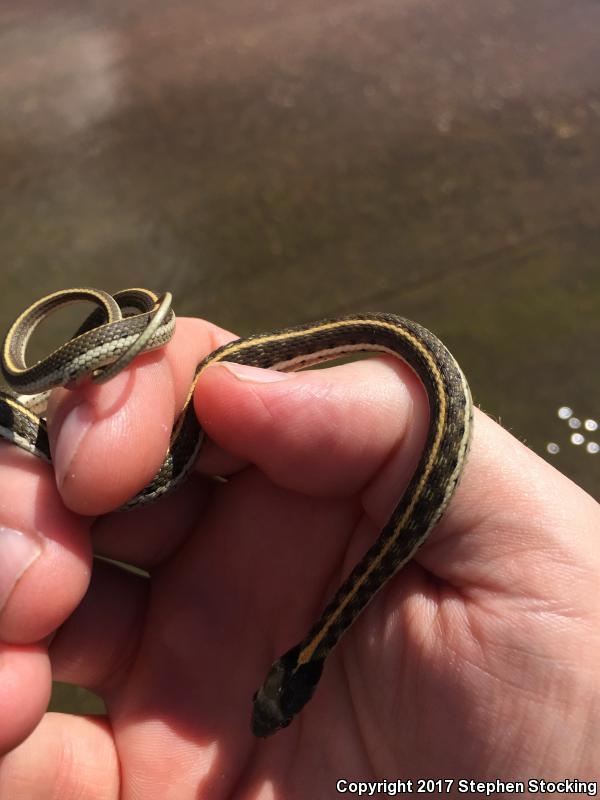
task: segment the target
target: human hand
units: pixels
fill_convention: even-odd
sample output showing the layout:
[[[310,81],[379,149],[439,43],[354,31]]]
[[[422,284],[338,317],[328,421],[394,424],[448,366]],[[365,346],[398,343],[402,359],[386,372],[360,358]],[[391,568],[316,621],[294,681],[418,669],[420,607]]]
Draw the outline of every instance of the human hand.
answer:
[[[38,555],[21,577],[0,613],[2,680],[0,684],[0,749],[5,752],[36,730],[0,762],[0,799],[43,798],[60,786],[65,797],[77,787],[88,797],[330,797],[338,779],[483,778],[524,779],[528,777],[598,779],[600,612],[597,589],[600,572],[600,508],[589,497],[481,413],[476,413],[473,444],[463,480],[444,518],[412,562],[382,590],[329,659],[315,697],[291,727],[266,742],[253,740],[249,731],[250,699],[273,659],[302,637],[326,600],[377,535],[415,465],[427,428],[426,396],[410,370],[391,359],[377,359],[290,376],[213,366],[201,377],[194,400],[201,423],[212,440],[200,456],[199,472],[230,475],[228,484],[213,484],[196,473],[176,495],[132,513],[105,515],[147,482],[161,462],[175,414],[183,401],[196,361],[229,338],[224,332],[193,320],[179,320],[176,338],[162,352],[141,356],[135,366],[106,385],[56,394],[51,431],[60,492],[48,467],[8,445],[2,445],[2,525],[23,534],[2,534],[13,543],[32,542]],[[56,678],[91,687],[106,700],[107,719],[44,714],[49,688],[49,658]],[[150,580],[98,561],[87,593],[91,551],[89,530],[95,553],[149,570]],[[66,619],[47,649],[46,639]],[[5,557],[0,582],[10,572]]]

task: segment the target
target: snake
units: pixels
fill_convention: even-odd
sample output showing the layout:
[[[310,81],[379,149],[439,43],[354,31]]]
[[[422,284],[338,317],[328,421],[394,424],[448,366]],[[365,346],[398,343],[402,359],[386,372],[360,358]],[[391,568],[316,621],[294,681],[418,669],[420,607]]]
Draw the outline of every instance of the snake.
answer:
[[[472,399],[467,381],[455,358],[434,334],[415,322],[391,313],[376,312],[351,314],[241,338],[227,343],[207,355],[197,366],[186,400],[173,428],[166,456],[154,478],[118,510],[131,510],[158,500],[181,484],[194,465],[205,436],[194,411],[192,399],[201,374],[211,363],[228,362],[288,372],[359,354],[389,354],[408,364],[422,384],[428,397],[429,419],[425,441],[417,466],[378,537],[354,567],[301,641],[275,660],[253,699],[250,728],[255,737],[265,738],[286,727],[313,696],[329,654],[383,586],[415,555],[447,509],[467,460],[472,428]],[[9,390],[0,392],[0,436],[47,462],[52,462],[44,411],[49,392],[56,386],[75,387],[83,381],[105,382],[127,367],[138,354],[162,347],[171,339],[176,325],[170,292],[159,295],[147,289],[133,288],[112,294],[96,289],[80,287],[53,292],[31,304],[12,324],[3,343],[1,369]],[[29,367],[26,360],[27,345],[37,325],[53,312],[67,304],[84,301],[96,306],[69,341]]]

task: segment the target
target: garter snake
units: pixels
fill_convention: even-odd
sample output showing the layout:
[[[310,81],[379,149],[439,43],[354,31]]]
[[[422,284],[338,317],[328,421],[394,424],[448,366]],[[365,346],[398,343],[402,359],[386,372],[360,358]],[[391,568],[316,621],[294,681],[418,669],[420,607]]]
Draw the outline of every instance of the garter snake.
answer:
[[[412,478],[375,543],[360,560],[304,638],[273,663],[261,688],[255,693],[251,727],[256,736],[265,737],[288,725],[314,693],[327,656],[380,588],[415,554],[447,507],[465,463],[471,433],[472,405],[468,383],[453,356],[434,335],[418,324],[392,314],[372,313],[330,319],[232,341],[211,353],[199,364],[183,409],[175,425],[166,457],[155,478],[122,508],[132,508],[155,500],[178,485],[193,465],[204,436],[191,403],[196,383],[208,364],[225,361],[291,372],[360,352],[390,353],[408,363],[425,387],[429,403],[429,424],[425,445]],[[20,395],[0,392],[0,435],[49,462],[51,458],[44,418],[30,409],[40,401],[37,395],[32,403],[24,395],[44,393],[56,385],[71,386],[90,374],[95,381],[106,380],[126,366],[138,352],[163,346],[172,334],[175,322],[168,293],[161,298],[146,289],[131,289],[111,296],[99,290],[82,288],[59,291],[34,303],[15,320],[6,337],[2,355],[2,369],[6,382]],[[71,340],[29,368],[24,356],[29,338],[38,323],[57,308],[80,299],[98,304]]]

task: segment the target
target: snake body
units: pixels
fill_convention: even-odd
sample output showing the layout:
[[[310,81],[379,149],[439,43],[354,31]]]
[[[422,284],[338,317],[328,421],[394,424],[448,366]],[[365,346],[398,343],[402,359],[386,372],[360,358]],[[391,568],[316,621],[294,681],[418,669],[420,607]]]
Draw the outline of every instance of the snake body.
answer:
[[[413,556],[440,518],[449,503],[466,461],[472,425],[472,404],[468,384],[458,364],[443,344],[428,330],[414,322],[392,314],[376,313],[350,315],[239,339],[217,349],[198,364],[184,407],[175,425],[166,457],[155,478],[122,507],[129,510],[158,499],[181,483],[193,465],[204,437],[191,402],[197,382],[208,364],[224,361],[283,371],[294,371],[357,353],[374,352],[390,354],[408,363],[424,385],[429,401],[429,426],[425,444],[413,477],[374,544],[361,559],[303,639],[274,662],[254,699],[251,727],[256,736],[265,737],[288,725],[311,697],[320,678],[326,658],[342,636],[384,584]],[[97,289],[77,288],[50,294],[30,306],[9,328],[1,358],[4,378],[19,395],[0,391],[0,435],[50,463],[51,459],[45,422],[32,408],[40,405],[39,395],[58,385],[72,385],[90,374],[95,381],[107,380],[123,368],[140,352],[163,346],[173,333],[175,322],[168,294],[160,298],[146,289],[130,289],[112,296]],[[24,357],[28,341],[37,324],[60,306],[80,300],[90,300],[98,305],[69,342],[29,368]],[[34,395],[33,402],[23,395]]]

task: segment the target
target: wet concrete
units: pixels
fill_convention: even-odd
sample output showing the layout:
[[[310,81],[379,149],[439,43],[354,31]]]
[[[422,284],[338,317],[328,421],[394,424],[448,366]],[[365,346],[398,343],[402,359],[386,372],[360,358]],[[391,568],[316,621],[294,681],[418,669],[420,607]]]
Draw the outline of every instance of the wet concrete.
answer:
[[[600,5],[592,0],[530,0],[526,3],[479,0],[332,2],[267,0],[225,4],[216,2],[56,2],[28,0],[0,8],[0,253],[2,268],[0,319],[7,324],[19,309],[43,292],[86,283],[113,289],[139,284],[174,291],[177,312],[205,316],[242,334],[358,309],[392,310],[419,320],[437,332],[460,357],[480,404],[543,455],[549,439],[561,443],[561,454],[548,458],[599,497],[600,457],[568,444],[569,429],[555,417],[557,407],[568,403],[582,419],[600,415],[598,368],[600,264],[600,50],[597,46]]]

